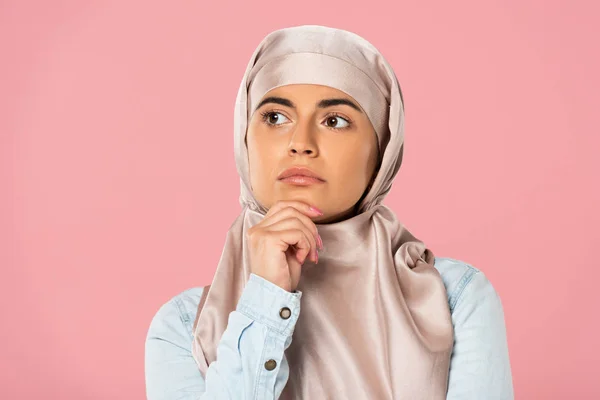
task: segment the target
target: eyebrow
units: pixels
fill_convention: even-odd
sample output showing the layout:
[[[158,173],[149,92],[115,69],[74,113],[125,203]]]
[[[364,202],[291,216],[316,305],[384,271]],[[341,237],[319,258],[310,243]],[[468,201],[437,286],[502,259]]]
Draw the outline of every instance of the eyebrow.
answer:
[[[317,108],[325,108],[337,105],[347,105],[362,113],[362,111],[358,105],[352,101],[344,98],[331,98],[320,100],[317,104]],[[291,101],[285,98],[275,96],[271,96],[263,99],[258,105],[255,110],[259,109],[259,108],[268,103],[272,103],[281,105],[292,108],[296,108],[295,104]]]

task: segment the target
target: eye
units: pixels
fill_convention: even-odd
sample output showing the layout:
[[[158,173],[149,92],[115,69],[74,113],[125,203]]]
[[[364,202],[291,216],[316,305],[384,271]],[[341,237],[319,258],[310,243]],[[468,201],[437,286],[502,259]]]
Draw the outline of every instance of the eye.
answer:
[[[351,124],[348,120],[338,115],[331,115],[326,118],[325,122],[327,126],[328,127],[336,129],[342,129],[349,128]]]
[[[286,121],[287,119],[282,113],[278,112],[270,111],[265,112],[261,113],[262,119],[262,121],[270,125],[280,125]]]

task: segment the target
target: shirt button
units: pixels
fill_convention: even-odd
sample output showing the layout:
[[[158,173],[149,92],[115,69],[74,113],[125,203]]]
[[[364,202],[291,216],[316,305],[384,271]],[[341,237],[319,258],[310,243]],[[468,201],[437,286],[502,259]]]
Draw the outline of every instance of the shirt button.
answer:
[[[279,314],[281,318],[286,319],[290,318],[291,314],[291,310],[288,307],[284,307],[280,310]]]
[[[275,369],[277,364],[275,360],[271,359],[267,361],[266,361],[264,365],[266,370],[272,371],[271,370]]]

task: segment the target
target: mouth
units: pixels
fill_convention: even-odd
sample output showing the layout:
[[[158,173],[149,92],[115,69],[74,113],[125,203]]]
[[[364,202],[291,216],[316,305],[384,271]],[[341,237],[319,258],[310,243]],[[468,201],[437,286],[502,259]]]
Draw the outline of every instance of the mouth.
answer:
[[[325,182],[321,180],[313,177],[304,176],[300,175],[294,175],[278,180],[281,182],[294,185],[301,186],[307,186],[317,184],[321,184]]]
[[[285,170],[278,176],[278,180],[283,183],[301,186],[306,186],[325,183],[325,180],[311,170],[305,167],[293,167]]]

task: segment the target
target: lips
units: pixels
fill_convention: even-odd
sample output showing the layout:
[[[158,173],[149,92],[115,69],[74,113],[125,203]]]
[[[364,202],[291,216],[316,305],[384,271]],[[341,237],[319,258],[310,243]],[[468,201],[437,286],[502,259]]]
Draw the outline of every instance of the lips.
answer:
[[[295,166],[290,168],[289,168],[282,172],[278,177],[279,180],[296,176],[301,177],[306,177],[315,179],[319,181],[326,181],[313,171],[306,167],[299,167]]]

